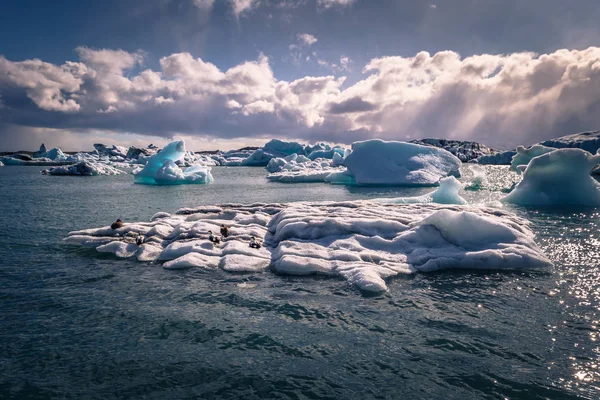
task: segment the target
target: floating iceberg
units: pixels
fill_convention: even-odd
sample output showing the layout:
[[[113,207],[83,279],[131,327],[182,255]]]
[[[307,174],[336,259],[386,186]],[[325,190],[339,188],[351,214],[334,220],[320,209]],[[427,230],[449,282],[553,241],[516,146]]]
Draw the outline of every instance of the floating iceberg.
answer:
[[[203,165],[194,165],[188,168],[184,171],[174,163],[184,158],[186,153],[184,141],[176,141],[168,144],[163,150],[149,158],[144,168],[134,172],[135,176],[135,183],[141,184],[162,185],[197,184],[210,183],[214,180],[211,174],[211,168]]]
[[[593,155],[586,151],[579,149],[559,149],[542,155],[532,159],[527,166],[520,166],[524,171],[522,180],[511,193],[504,197],[502,201],[523,205],[577,205],[600,206],[600,184],[589,174],[600,162],[600,154]]]
[[[4,165],[0,160],[0,167],[3,167]]]
[[[440,179],[447,176],[460,176],[461,161],[445,150],[434,147],[403,142],[385,141],[376,139],[352,143],[352,151],[344,158],[343,165],[348,169],[343,173],[332,174],[327,178],[328,182],[336,184],[378,185],[431,186],[437,185]]]
[[[548,147],[540,145],[536,145],[526,148],[523,146],[518,146],[516,150],[517,152],[512,159],[509,169],[520,174],[522,169],[518,166],[524,166],[528,165],[533,158],[556,150],[556,148]]]
[[[341,171],[341,167],[333,167],[331,159],[317,159],[313,160],[301,155],[293,154],[284,158],[274,158],[270,160],[266,167],[268,172],[267,179],[271,181],[291,183],[292,182],[325,182],[325,180],[331,173]]]
[[[262,271],[270,269],[278,273],[298,275],[321,274],[341,277],[366,292],[378,292],[387,290],[385,279],[396,275],[450,269],[515,269],[545,267],[551,264],[536,245],[527,221],[506,212],[484,208],[470,208],[462,206],[381,204],[367,201],[333,203],[303,203],[205,206],[195,209],[183,209],[172,215],[165,213],[156,214],[150,222],[128,223],[114,231],[109,227],[70,232],[65,242],[90,247],[122,257],[135,257],[141,261],[159,261],[168,269],[191,268],[218,268],[228,271]],[[207,240],[209,230],[217,232],[221,224],[229,226],[230,236],[217,245]],[[249,240],[252,235],[264,241],[262,249],[249,248]],[[139,235],[144,236],[143,244],[138,246],[135,239]]]
[[[84,161],[76,164],[65,166],[58,166],[41,171],[42,174],[51,175],[61,175],[84,176],[116,175],[125,174],[127,173],[125,172],[106,164],[94,163]]]
[[[373,200],[381,203],[404,204],[424,204],[428,203],[449,204],[453,204],[462,205],[467,204],[467,201],[458,194],[463,185],[453,176],[442,178],[439,183],[440,184],[439,188],[432,192],[421,196],[394,198],[385,198]]]

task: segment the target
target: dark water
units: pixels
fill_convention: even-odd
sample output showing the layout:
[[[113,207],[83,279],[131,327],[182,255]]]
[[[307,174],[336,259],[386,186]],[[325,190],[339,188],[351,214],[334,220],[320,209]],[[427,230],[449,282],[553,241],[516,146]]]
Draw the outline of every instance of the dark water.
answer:
[[[236,202],[349,199],[423,194],[428,189],[354,188],[316,184],[267,184],[261,168],[214,168],[214,185],[159,187],[133,185],[131,176],[86,178],[41,176],[35,167],[0,167],[0,399],[192,399],[364,399],[368,398],[497,399],[595,399],[599,397],[600,222],[598,209],[551,210],[514,210],[532,221],[540,244],[557,265],[547,271],[490,273],[453,271],[397,278],[389,282],[389,293],[366,298],[344,281],[333,278],[279,276],[271,273],[239,275],[218,271],[167,271],[156,265],[124,260],[60,243],[69,230],[105,225],[120,217],[126,221],[147,220],[156,212],[204,204]],[[497,195],[469,193],[470,198]]]

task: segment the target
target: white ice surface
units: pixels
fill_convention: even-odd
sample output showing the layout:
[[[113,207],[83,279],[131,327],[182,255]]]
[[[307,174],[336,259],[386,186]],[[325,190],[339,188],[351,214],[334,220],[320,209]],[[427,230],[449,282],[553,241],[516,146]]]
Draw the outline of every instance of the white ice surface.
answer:
[[[368,201],[334,203],[303,203],[205,206],[195,209],[181,209],[174,215],[159,212],[150,222],[128,223],[115,231],[107,227],[71,232],[64,241],[111,253],[119,257],[135,257],[139,260],[160,262],[167,269],[195,268],[220,269],[232,272],[261,272],[270,269],[276,273],[301,275],[320,274],[342,277],[363,291],[372,292],[386,291],[386,278],[402,274],[453,268],[490,269],[514,269],[544,267],[551,264],[537,247],[527,222],[509,213],[487,208],[429,204],[417,205],[382,204]],[[221,224],[227,224],[232,234],[216,245],[208,241],[208,229],[218,233]],[[249,240],[252,235],[264,242],[261,249],[249,248]],[[136,246],[135,240],[138,234],[144,235],[144,245]]]
[[[267,171],[271,173],[267,177],[268,180],[273,181],[290,183],[291,182],[324,182],[328,175],[334,172],[341,172],[343,168],[332,166],[332,160],[328,159],[318,158],[313,160],[301,155],[293,154],[284,158],[274,158],[270,160],[266,167]]]
[[[116,175],[125,174],[127,173],[123,171],[106,164],[94,163],[84,161],[71,165],[54,167],[41,171],[43,174],[52,175],[61,175],[84,176]]]
[[[352,152],[346,156],[343,163],[347,170],[345,175],[334,174],[327,179],[333,183],[347,184],[346,176],[351,176],[354,183],[360,185],[396,185],[419,186],[432,186],[437,185],[440,179],[449,175],[460,176],[461,161],[446,150],[434,147],[402,142],[385,141],[375,139],[352,143]]]

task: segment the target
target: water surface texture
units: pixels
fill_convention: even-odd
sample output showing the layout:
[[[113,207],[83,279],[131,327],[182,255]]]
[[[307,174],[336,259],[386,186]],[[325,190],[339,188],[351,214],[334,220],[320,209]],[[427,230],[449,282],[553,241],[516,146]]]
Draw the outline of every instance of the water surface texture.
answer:
[[[264,168],[213,168],[215,184],[159,187],[134,185],[132,175],[104,177],[43,177],[35,167],[0,167],[0,399],[366,399],[428,398],[437,399],[597,399],[600,395],[599,381],[600,233],[600,209],[510,209],[531,221],[539,244],[556,265],[544,271],[498,272],[449,271],[403,277],[389,281],[387,293],[368,298],[339,278],[280,276],[272,273],[240,274],[196,269],[169,271],[157,265],[122,259],[61,243],[68,231],[111,224],[117,217],[126,221],[147,221],[158,211],[176,212],[177,208],[228,202],[283,202],[305,200],[344,200],[422,195],[432,189],[364,188],[311,184],[267,183]],[[470,202],[498,200],[514,178],[503,167],[487,167],[494,190],[460,193]]]

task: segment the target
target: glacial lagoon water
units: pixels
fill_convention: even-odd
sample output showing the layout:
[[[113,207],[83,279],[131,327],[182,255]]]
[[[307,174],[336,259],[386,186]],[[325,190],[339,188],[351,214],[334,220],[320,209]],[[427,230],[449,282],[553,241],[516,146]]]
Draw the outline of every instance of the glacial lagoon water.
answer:
[[[539,244],[556,265],[543,271],[494,272],[448,271],[390,279],[388,293],[366,297],[344,280],[322,277],[289,277],[271,273],[241,274],[196,269],[169,271],[156,265],[121,259],[62,243],[68,231],[106,225],[118,218],[128,221],[148,221],[155,213],[204,204],[336,200],[416,196],[432,191],[428,188],[363,188],[314,184],[285,184],[266,182],[264,168],[213,168],[215,184],[158,187],[135,185],[131,175],[100,177],[54,177],[41,175],[36,167],[0,167],[0,399],[263,399],[364,399],[368,398],[497,399],[594,399],[600,397],[600,208],[555,209],[504,207],[531,221]],[[460,194],[471,203],[499,200],[515,178],[505,167],[486,167],[492,190],[466,191]]]

